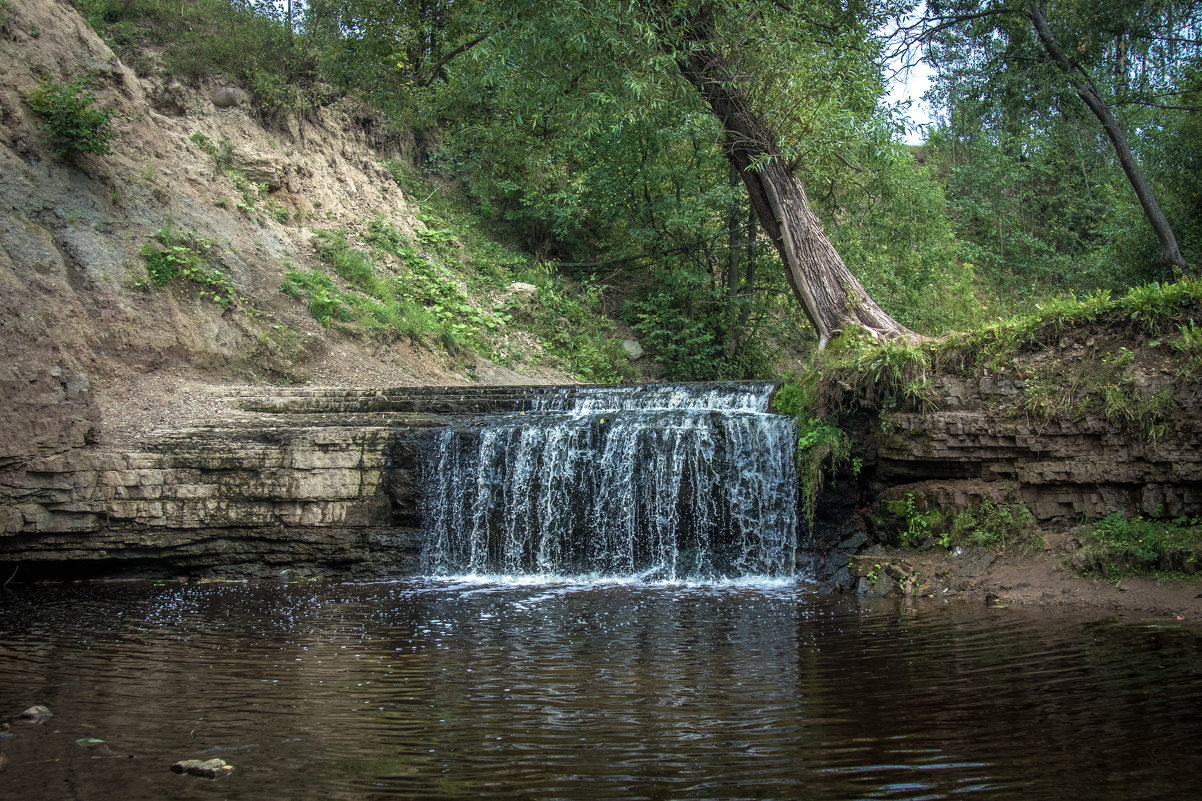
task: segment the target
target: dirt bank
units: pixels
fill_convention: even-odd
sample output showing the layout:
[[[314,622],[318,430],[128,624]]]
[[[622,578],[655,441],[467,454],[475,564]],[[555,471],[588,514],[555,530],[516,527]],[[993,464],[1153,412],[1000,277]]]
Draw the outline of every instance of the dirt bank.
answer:
[[[1087,607],[1144,613],[1172,619],[1202,620],[1202,580],[1195,578],[1163,578],[1151,576],[1127,576],[1115,579],[1079,574],[1068,565],[1075,543],[1068,535],[1050,535],[1045,546],[1024,552],[1001,553],[981,548],[915,550],[906,548],[872,548],[858,556],[859,571],[877,578],[876,584],[865,588],[869,594],[902,593],[921,598],[959,600],[1000,606]]]

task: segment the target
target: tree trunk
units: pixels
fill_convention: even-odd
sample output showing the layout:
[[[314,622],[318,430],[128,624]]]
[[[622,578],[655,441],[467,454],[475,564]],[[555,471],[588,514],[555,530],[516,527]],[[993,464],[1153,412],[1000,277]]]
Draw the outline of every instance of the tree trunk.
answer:
[[[737,87],[719,55],[702,40],[693,39],[699,47],[681,50],[675,61],[683,77],[696,87],[724,127],[727,156],[740,173],[763,229],[779,251],[790,286],[818,335],[820,349],[848,325],[858,324],[877,337],[916,337],[879,307],[850,272],[823,231],[820,221],[810,206],[802,182],[787,169],[770,127],[755,113]],[[690,32],[697,36],[698,27]]]
[[[745,305],[745,300],[740,300],[739,287],[739,246],[740,204],[735,203],[733,197],[728,209],[727,224],[728,233],[726,279],[727,313],[727,340],[725,350],[727,358],[733,357],[737,349],[740,331],[737,324],[741,305]],[[730,168],[730,185],[733,191],[740,179],[737,169],[731,163]]]
[[[1162,211],[1131,150],[1121,126],[1102,98],[1092,81],[1082,68],[1068,57],[1051,30],[1047,20],[1045,2],[1030,3],[1028,15],[1044,48],[1067,78],[1074,91],[1099,120],[1114,149],[1120,164],[1139,200],[1146,218],[1156,234],[1160,244],[1162,262],[1185,273],[1190,270],[1180,250],[1170,223]]]
[[[748,204],[746,221],[744,250],[745,268],[743,279],[743,292],[740,300],[737,318],[733,323],[729,332],[726,355],[731,359],[738,353],[750,319],[754,297],[756,256],[757,215],[754,207]],[[736,172],[732,164],[732,171]]]

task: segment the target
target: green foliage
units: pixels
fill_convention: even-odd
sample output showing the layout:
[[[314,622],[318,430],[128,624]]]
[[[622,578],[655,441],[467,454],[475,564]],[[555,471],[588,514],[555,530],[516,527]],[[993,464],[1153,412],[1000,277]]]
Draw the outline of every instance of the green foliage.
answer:
[[[974,546],[995,547],[1002,551],[1018,546],[1026,546],[1038,536],[1035,518],[1024,504],[998,504],[986,497],[977,507],[968,506],[956,515],[947,536],[951,544],[963,543]]]
[[[336,273],[344,279],[352,286],[370,295],[380,295],[386,291],[376,276],[369,255],[351,245],[344,231],[320,231],[316,234],[323,243],[319,255],[322,260],[333,267]]]
[[[850,151],[857,171],[835,157],[806,183],[830,186],[829,192],[815,199],[832,241],[845,262],[873,298],[896,319],[912,329],[931,334],[968,328],[982,321],[981,285],[971,264],[957,262],[957,244],[946,212],[947,200],[933,170],[917,161],[916,151],[896,145],[887,119],[880,113],[863,129],[863,137]]]
[[[581,284],[559,276],[543,265],[532,265],[528,258],[499,243],[474,210],[466,208],[461,195],[432,186],[398,161],[385,164],[405,193],[425,198],[419,215],[425,226],[410,239],[383,221],[368,222],[368,240],[372,247],[397,259],[402,266],[398,274],[398,292],[431,310],[443,324],[443,344],[470,348],[504,364],[516,364],[528,358],[509,334],[510,329],[530,331],[550,359],[585,382],[616,383],[633,375],[619,337],[603,313],[601,299],[605,286],[588,282]],[[526,301],[509,295],[505,289],[516,280],[537,285],[537,294]]]
[[[799,476],[802,493],[801,504],[808,528],[813,528],[817,500],[822,484],[824,467],[828,466],[832,473],[850,462],[850,444],[846,433],[839,427],[811,418],[807,420],[799,420],[797,454]]]
[[[850,459],[850,439],[842,429],[817,417],[815,411],[817,401],[815,377],[812,373],[782,385],[773,398],[772,407],[774,412],[795,417],[798,432],[797,451],[796,455],[801,489],[801,505],[808,529],[813,528],[817,499],[823,482],[823,469],[827,467],[833,472],[849,464],[855,473],[859,473],[859,460]]]
[[[717,340],[715,328],[708,319],[695,319],[676,307],[674,297],[667,292],[662,291],[628,300],[622,314],[641,341],[654,355],[654,359],[664,367],[666,377],[675,380],[704,380],[723,376],[725,356],[723,343]]]
[[[1175,370],[1175,375],[1179,378],[1196,381],[1202,378],[1202,328],[1198,328],[1192,319],[1188,324],[1179,326],[1181,337],[1170,342],[1172,349],[1179,354],[1181,359]]]
[[[888,408],[904,405],[925,408],[931,405],[928,371],[932,364],[932,346],[928,343],[917,343],[900,340],[881,340],[873,338],[862,329],[854,327],[845,331],[817,356],[813,368],[818,386],[830,386],[837,384],[845,389],[838,397],[839,404],[850,402],[854,399]],[[819,407],[825,407],[827,399],[818,394]]]
[[[285,5],[263,0],[190,0],[184,4],[159,0],[76,0],[76,4],[92,26],[122,57],[143,75],[159,66],[147,58],[146,51],[157,46],[163,47],[162,65],[170,76],[195,82],[216,77],[236,82],[248,91],[254,107],[267,117],[307,111],[328,100],[318,78],[318,41],[298,28],[299,16],[289,28]]]
[[[998,302],[1014,310],[1051,291],[1115,289],[1168,276],[1152,230],[1101,126],[1046,52],[1023,5],[985,0],[940,0],[927,5],[928,12],[949,21],[932,34],[927,53],[936,73],[931,93],[940,122],[930,136],[928,154],[943,180],[962,258],[976,264]],[[1078,80],[1084,80],[1117,118],[1187,257],[1196,261],[1200,239],[1197,156],[1202,152],[1202,129],[1197,120],[1199,44],[1194,34],[1202,20],[1197,3],[1170,0],[1159,3],[1078,3],[1043,5],[1053,34],[1070,53]]]
[[[1097,572],[1111,578],[1134,574],[1155,572],[1196,574],[1202,557],[1202,519],[1181,517],[1170,521],[1146,519],[1142,516],[1133,519],[1119,514],[1112,514],[1092,526],[1087,534],[1078,563],[1087,571]]]
[[[940,531],[943,521],[943,515],[936,507],[924,510],[919,509],[920,504],[925,503],[925,496],[916,499],[913,493],[907,493],[902,510],[906,525],[905,529],[901,531],[900,537],[903,544],[910,547],[917,547],[930,537],[938,535],[939,544],[946,548],[950,544],[945,532]]]
[[[150,284],[161,289],[177,278],[199,286],[199,297],[209,298],[224,309],[240,300],[232,282],[217,266],[217,259],[213,251],[211,243],[192,232],[177,234],[169,218],[155,234],[152,241],[143,247],[140,252],[145,262]]]
[[[948,550],[961,545],[992,548],[1002,551],[1030,547],[1040,541],[1034,516],[1023,503],[997,503],[986,497],[977,506],[969,505],[953,516],[930,504],[924,494],[907,493],[904,499],[891,500],[887,505],[888,512],[900,521],[899,538],[903,545],[909,547],[928,547],[935,544]]]
[[[1071,293],[1051,297],[1036,305],[1029,313],[998,320],[975,331],[943,340],[933,350],[947,354],[956,351],[972,355],[972,363],[996,369],[1003,366],[1024,349],[1045,347],[1044,342],[1071,328],[1091,323],[1120,324],[1148,334],[1161,334],[1166,323],[1176,318],[1185,310],[1202,301],[1202,281],[1187,278],[1171,283],[1153,283],[1132,288],[1124,295],[1115,298],[1109,290],[1100,290],[1084,297]]]
[[[85,90],[90,82],[89,75],[62,83],[44,77],[36,88],[28,92],[26,99],[30,106],[44,118],[39,128],[47,132],[56,156],[60,158],[74,153],[107,154],[111,152],[109,143],[115,134],[110,123],[116,112],[109,108],[95,108],[96,98]]]
[[[281,291],[290,297],[304,299],[312,316],[324,326],[328,327],[335,322],[350,322],[356,319],[356,309],[358,305],[351,295],[339,291],[330,276],[319,271],[305,271],[290,270],[286,274],[281,286]]]
[[[1023,407],[1042,420],[1061,418],[1080,420],[1092,411],[1101,411],[1109,421],[1119,426],[1143,433],[1151,441],[1164,435],[1166,420],[1173,408],[1171,391],[1165,388],[1153,392],[1147,388],[1138,374],[1133,369],[1136,353],[1122,345],[1117,352],[1104,354],[1088,362],[1079,362],[1072,381],[1066,382],[1061,374],[1033,377],[1027,381],[1024,390]]]
[[[526,274],[539,288],[536,296],[530,303],[511,301],[504,308],[519,323],[524,323],[556,361],[571,370],[580,380],[592,383],[616,384],[633,376],[625,353],[611,323],[602,315],[601,294],[604,288],[594,284],[582,288],[547,272]]]

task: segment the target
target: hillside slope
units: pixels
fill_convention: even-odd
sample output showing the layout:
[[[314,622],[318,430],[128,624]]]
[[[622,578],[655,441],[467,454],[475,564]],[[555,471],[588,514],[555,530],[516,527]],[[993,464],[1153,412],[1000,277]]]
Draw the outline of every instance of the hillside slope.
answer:
[[[572,376],[530,359],[509,360],[510,370],[471,353],[455,358],[428,341],[365,331],[361,326],[318,324],[301,299],[280,292],[287,271],[317,270],[323,241],[314,231],[345,231],[352,243],[372,218],[407,238],[424,231],[417,209],[385,162],[407,162],[412,144],[388,129],[372,111],[346,98],[268,130],[256,119],[239,89],[220,83],[191,88],[159,78],[140,78],[124,65],[65,0],[9,0],[0,29],[0,301],[0,466],[92,442],[132,442],[151,428],[201,421],[215,409],[208,390],[214,385],[263,381],[385,386],[434,384],[568,382]],[[115,110],[112,154],[56,158],[27,97],[43,77],[63,82],[87,75],[98,104]],[[216,303],[204,283],[175,280],[155,288],[142,250],[169,251],[174,244],[201,252],[226,283],[233,302]]]

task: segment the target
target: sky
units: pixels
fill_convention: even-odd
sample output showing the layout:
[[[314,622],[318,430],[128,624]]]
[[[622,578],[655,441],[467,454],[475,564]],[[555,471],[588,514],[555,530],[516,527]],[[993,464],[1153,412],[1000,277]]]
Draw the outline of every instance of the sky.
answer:
[[[930,86],[930,67],[922,60],[911,67],[898,73],[894,79],[887,97],[888,102],[910,101],[908,116],[910,124],[903,140],[906,144],[914,145],[921,144],[925,137],[925,130],[921,127],[931,123],[931,113],[927,104],[922,100],[922,96]]]

